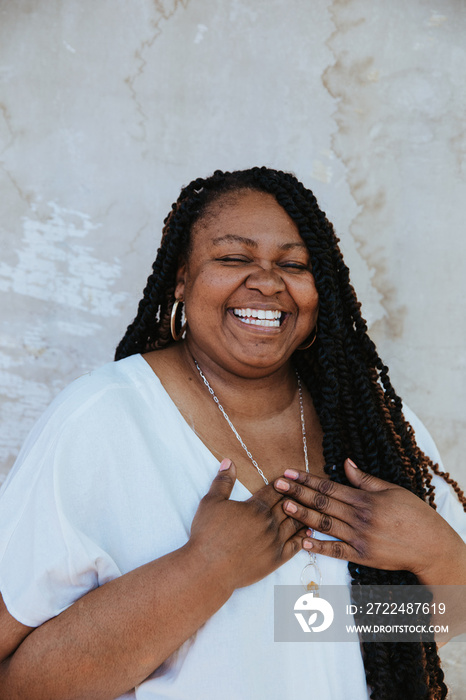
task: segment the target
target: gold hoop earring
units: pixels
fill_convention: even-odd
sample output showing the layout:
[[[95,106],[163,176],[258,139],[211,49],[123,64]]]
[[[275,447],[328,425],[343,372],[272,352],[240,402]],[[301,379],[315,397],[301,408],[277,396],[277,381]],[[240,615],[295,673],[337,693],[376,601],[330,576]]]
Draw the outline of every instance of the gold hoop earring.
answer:
[[[180,341],[184,335],[187,325],[186,317],[182,324],[179,333],[177,333],[176,328],[176,318],[178,310],[179,305],[183,303],[183,298],[178,298],[180,299],[175,299],[172,309],[170,319],[170,329],[172,337],[174,341]]]
[[[310,348],[314,343],[316,339],[317,335],[317,322],[314,328],[314,334],[312,339],[309,343],[305,345],[299,346],[295,349],[299,350],[305,350]]]

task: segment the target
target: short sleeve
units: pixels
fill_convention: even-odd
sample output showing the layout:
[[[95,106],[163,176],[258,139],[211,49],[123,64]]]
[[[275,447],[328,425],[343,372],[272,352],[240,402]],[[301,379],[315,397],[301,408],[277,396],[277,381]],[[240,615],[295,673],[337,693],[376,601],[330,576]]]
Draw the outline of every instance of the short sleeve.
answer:
[[[0,493],[0,589],[6,606],[11,615],[24,625],[35,627],[60,613],[88,591],[120,575],[120,571],[110,555],[84,531],[76,515],[77,507],[71,507],[74,495],[67,492],[76,477],[63,478],[63,473],[81,463],[84,469],[86,464],[79,457],[79,438],[72,440],[73,429],[62,416],[70,411],[70,403],[65,394],[39,422],[29,437],[12,472],[7,479]],[[83,519],[87,516],[84,508]]]
[[[441,477],[435,474],[432,476],[432,482],[435,488],[435,501],[437,505],[437,511],[451,526],[462,538],[466,543],[466,516],[462,505],[452,487]],[[444,469],[438,449],[432,437],[424,425],[412,410],[404,404],[403,409],[405,417],[414,429],[417,444],[426,455],[443,470]]]

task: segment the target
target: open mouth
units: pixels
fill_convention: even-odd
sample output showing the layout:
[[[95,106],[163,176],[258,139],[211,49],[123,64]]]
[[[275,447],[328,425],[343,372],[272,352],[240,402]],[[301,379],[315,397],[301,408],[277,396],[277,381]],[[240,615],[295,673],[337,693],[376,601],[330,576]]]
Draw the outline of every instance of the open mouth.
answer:
[[[243,323],[257,326],[275,328],[279,328],[287,315],[286,313],[279,310],[268,310],[245,308],[235,308],[231,310],[234,316],[237,318]]]

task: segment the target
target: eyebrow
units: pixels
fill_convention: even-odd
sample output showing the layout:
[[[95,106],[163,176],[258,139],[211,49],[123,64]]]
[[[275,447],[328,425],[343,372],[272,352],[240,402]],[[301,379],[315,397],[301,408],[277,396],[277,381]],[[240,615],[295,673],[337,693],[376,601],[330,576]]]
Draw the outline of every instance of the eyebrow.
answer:
[[[214,245],[218,245],[224,242],[237,242],[245,244],[257,248],[257,242],[252,239],[234,234],[226,234],[226,235],[214,238],[212,242]]]
[[[212,243],[215,245],[219,245],[224,242],[236,242],[244,244],[254,248],[258,248],[258,243],[253,239],[234,234],[227,234],[213,239]],[[295,242],[291,243],[285,243],[280,245],[279,248],[282,250],[288,250],[292,249],[296,247],[305,249],[307,252],[307,247],[304,242]]]
[[[293,243],[285,243],[279,246],[283,250],[288,250],[298,247],[296,248],[301,248],[306,250],[307,251],[308,250],[306,244],[303,242],[297,242]]]

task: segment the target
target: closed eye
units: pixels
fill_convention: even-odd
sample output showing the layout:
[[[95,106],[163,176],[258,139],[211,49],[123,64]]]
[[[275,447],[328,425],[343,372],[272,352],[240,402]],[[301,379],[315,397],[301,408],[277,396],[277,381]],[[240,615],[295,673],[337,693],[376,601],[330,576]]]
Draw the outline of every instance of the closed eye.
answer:
[[[242,263],[249,262],[249,259],[245,257],[235,256],[223,256],[225,257],[217,258],[216,260],[221,262],[232,263]]]
[[[309,266],[305,264],[301,263],[293,262],[285,262],[280,264],[281,267],[299,270],[304,270],[309,271]]]
[[[252,262],[251,258],[246,256],[236,255],[229,255],[227,256],[223,256],[219,258],[216,258],[216,261],[229,264],[246,264]],[[310,267],[306,264],[293,261],[286,262],[278,262],[277,265],[282,268],[288,269],[294,271],[310,271]]]

